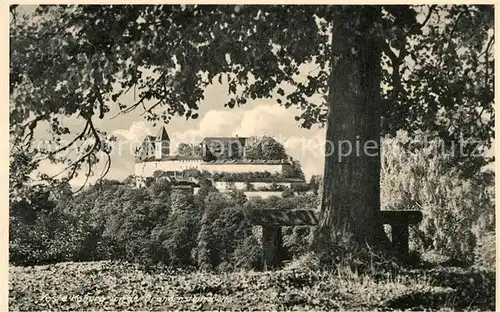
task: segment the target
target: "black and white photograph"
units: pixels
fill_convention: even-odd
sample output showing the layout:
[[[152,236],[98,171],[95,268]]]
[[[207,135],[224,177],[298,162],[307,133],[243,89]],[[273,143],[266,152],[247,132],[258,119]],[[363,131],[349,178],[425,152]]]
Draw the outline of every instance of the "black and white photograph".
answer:
[[[4,49],[9,66],[4,73],[9,104],[9,127],[8,224],[4,233],[8,262],[8,311],[496,311],[495,116],[495,4],[480,4],[388,4],[222,3],[110,3],[4,4],[6,39]]]

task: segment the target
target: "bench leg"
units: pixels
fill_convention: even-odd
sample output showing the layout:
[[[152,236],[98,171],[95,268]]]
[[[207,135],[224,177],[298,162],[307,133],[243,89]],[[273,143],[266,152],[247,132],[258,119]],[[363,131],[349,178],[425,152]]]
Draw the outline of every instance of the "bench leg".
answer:
[[[282,232],[281,227],[277,226],[263,226],[262,231],[262,244],[264,260],[264,268],[275,268],[279,265],[281,261],[282,245]]]
[[[391,226],[392,234],[392,244],[394,249],[397,253],[399,255],[405,260],[408,258],[409,252],[409,236],[408,225],[393,225]]]

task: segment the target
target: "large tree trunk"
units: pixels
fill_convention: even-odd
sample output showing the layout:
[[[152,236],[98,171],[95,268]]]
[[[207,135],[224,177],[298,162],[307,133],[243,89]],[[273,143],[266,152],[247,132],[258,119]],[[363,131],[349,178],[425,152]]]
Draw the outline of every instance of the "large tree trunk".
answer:
[[[380,8],[369,6],[344,7],[341,13],[337,13],[333,20],[331,79],[329,87],[329,111],[327,124],[323,195],[320,222],[316,238],[317,247],[321,247],[327,244],[342,244],[354,242],[358,247],[375,246],[388,242],[381,223],[380,204],[380,103],[381,51],[375,26],[380,20]]]

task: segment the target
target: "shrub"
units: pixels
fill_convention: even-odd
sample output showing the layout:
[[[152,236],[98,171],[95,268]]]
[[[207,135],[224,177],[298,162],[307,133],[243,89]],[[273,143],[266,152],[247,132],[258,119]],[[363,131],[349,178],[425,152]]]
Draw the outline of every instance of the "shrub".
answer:
[[[406,133],[399,133],[396,138],[386,138],[383,142],[382,167],[381,174],[381,200],[383,209],[417,209],[422,211],[424,216],[423,220],[419,226],[411,230],[411,242],[415,247],[425,251],[434,250],[452,259],[469,262],[473,261],[473,253],[478,233],[488,227],[486,220],[493,220],[494,213],[493,194],[491,182],[483,172],[474,178],[466,178],[452,166],[453,160],[450,156],[439,152],[439,146],[437,141],[431,141],[429,145],[410,151],[406,147],[411,138]]]
[[[217,254],[213,249],[215,239],[215,235],[212,232],[212,225],[218,217],[221,210],[228,207],[230,204],[227,197],[223,194],[215,192],[211,192],[206,195],[206,197],[199,198],[203,201],[204,210],[200,225],[200,229],[197,240],[197,245],[193,252],[193,257],[196,261],[198,266],[203,269],[213,269],[213,264],[215,263],[219,264],[220,260],[217,258]]]
[[[246,150],[245,154],[248,159],[263,160],[276,160],[287,159],[287,157],[284,146],[273,138],[265,136],[261,138],[253,137],[248,138],[246,144],[245,148]]]
[[[257,238],[253,235],[249,235],[239,242],[231,257],[231,263],[233,263],[235,268],[239,268],[247,270],[261,270],[263,264],[262,257],[263,257],[261,245]]]
[[[205,269],[214,269],[224,262],[230,263],[232,255],[239,241],[251,234],[251,226],[246,217],[243,208],[239,207],[232,201],[230,197],[219,193],[210,193],[205,200],[205,211],[201,223],[201,228],[198,237],[198,244],[195,250],[195,256],[199,267]]]
[[[39,185],[28,188],[28,196],[18,201],[10,201],[9,248],[9,262],[18,265],[32,265],[74,260],[79,255],[79,250],[87,239],[89,228],[85,219],[78,219],[64,211],[62,207],[58,206],[52,197],[52,190],[49,186]]]
[[[480,237],[478,239],[478,246],[476,250],[475,257],[475,264],[488,268],[495,269],[496,261],[496,240],[494,231],[493,232],[485,233]]]
[[[288,165],[284,165],[283,168],[283,174],[282,172],[283,177],[290,178],[295,178],[304,179],[305,177],[300,164],[298,161],[294,160]]]
[[[164,263],[174,267],[186,267],[196,265],[192,256],[192,251],[196,246],[196,235],[192,235],[199,231],[200,216],[195,209],[189,211],[185,210],[171,216],[166,224],[162,226],[158,226],[152,231],[151,235],[155,242],[153,251],[155,262],[160,263]]]
[[[248,191],[254,191],[255,189],[254,185],[248,181],[244,181],[246,182],[245,185],[245,189]]]
[[[288,188],[286,189],[282,192],[282,197],[285,198],[293,197],[295,195],[293,190]]]
[[[245,195],[243,191],[234,189],[229,193],[229,195],[234,203],[240,207],[242,207],[247,201],[247,196]]]
[[[292,227],[285,227],[283,233],[283,246],[287,249],[287,253],[289,258],[295,258],[304,254],[311,251],[311,247],[313,238],[313,228],[309,226],[296,226]]]

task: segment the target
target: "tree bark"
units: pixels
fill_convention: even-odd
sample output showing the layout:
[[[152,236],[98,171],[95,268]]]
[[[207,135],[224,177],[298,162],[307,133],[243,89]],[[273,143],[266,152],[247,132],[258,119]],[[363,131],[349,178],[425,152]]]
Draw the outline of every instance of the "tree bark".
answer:
[[[327,124],[323,194],[319,225],[316,235],[316,247],[325,248],[325,244],[343,245],[353,243],[359,247],[386,245],[388,240],[383,230],[380,209],[380,93],[381,71],[381,50],[376,29],[381,17],[380,7],[372,6],[355,6],[345,8],[333,18],[331,70],[329,89],[329,110]]]

